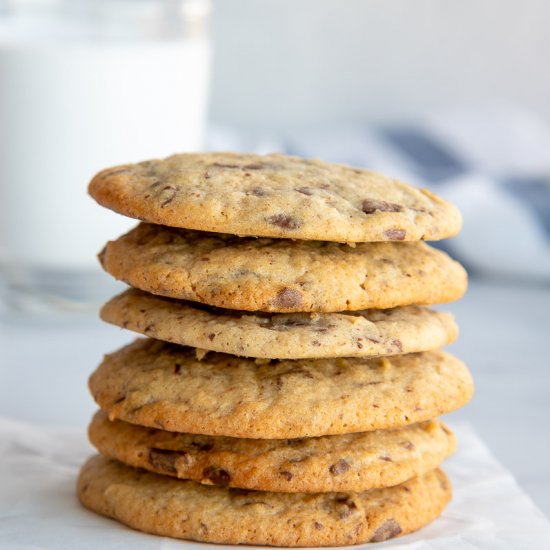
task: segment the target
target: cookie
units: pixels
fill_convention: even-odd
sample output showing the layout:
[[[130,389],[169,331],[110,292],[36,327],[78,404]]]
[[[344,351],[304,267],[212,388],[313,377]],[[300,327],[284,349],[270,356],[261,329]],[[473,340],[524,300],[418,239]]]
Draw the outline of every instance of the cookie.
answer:
[[[384,310],[368,310],[355,313],[273,314],[257,313],[253,315],[238,311],[200,306],[192,302],[184,302],[152,295],[131,288],[115,297],[103,306],[100,316],[104,321],[164,341],[241,356],[264,358],[292,359],[334,357],[367,357],[424,351],[441,348],[456,339],[458,329],[451,314],[414,306]]]
[[[94,456],[83,465],[78,481],[78,494],[83,505],[95,512],[114,519],[135,529],[158,535],[212,543],[266,545],[291,547],[351,545],[369,541],[378,542],[414,531],[434,520],[442,511],[451,497],[450,482],[441,470],[435,470],[394,487],[362,492],[318,493],[313,494],[264,492],[206,486],[190,481],[179,480],[133,468],[102,456]]]
[[[138,339],[133,343],[106,357],[90,379],[90,390],[100,408],[108,412],[110,419],[120,419],[135,424],[178,432],[247,438],[276,439],[310,437],[399,427],[431,419],[460,407],[472,396],[473,384],[467,368],[457,358],[442,352],[427,352],[372,359],[253,360],[212,352],[198,360],[196,350],[149,339]]]
[[[211,485],[280,492],[362,491],[395,485],[436,468],[454,451],[456,444],[453,434],[440,422],[430,421],[394,430],[382,430],[352,434],[309,438],[278,440],[229,438],[175,433],[143,427],[116,420],[111,422],[104,411],[99,411],[93,418],[88,431],[90,440],[100,453],[130,465],[158,473]]]
[[[443,252],[429,247],[424,243],[362,243],[354,247],[335,243],[270,239],[239,238],[224,234],[215,234],[162,227],[150,224],[141,224],[117,240],[109,243],[99,257],[105,270],[134,287],[158,295],[201,302],[209,305],[238,310],[277,312],[334,312],[374,308],[380,309],[413,304],[421,305],[448,302],[460,298],[466,290],[467,276],[463,268]]]
[[[460,230],[462,221],[459,211],[452,205],[425,189],[417,189],[403,182],[369,171],[341,165],[274,154],[265,156],[233,153],[177,154],[162,160],[154,160],[107,169],[96,175],[89,185],[89,193],[102,205],[127,216],[167,226],[240,235],[345,242],[437,240],[453,236]]]

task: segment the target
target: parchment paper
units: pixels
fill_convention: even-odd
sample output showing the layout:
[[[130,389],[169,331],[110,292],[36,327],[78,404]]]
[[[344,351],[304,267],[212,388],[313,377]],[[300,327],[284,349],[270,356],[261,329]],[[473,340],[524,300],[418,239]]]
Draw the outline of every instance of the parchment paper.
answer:
[[[0,418],[0,548],[8,550],[32,549],[79,550],[118,550],[130,548],[134,550],[178,550],[213,546],[158,537],[133,531],[111,520],[100,517],[82,508],[75,497],[75,481],[79,466],[93,451],[86,439],[85,431],[65,428],[46,428]],[[365,545],[365,548],[392,548],[412,550],[464,550],[481,549],[485,550],[518,549],[541,550],[550,549],[550,523],[518,486],[510,474],[492,456],[470,425],[451,425],[459,440],[459,452],[444,465],[454,485],[454,498],[444,514],[431,525],[417,533],[375,545]]]

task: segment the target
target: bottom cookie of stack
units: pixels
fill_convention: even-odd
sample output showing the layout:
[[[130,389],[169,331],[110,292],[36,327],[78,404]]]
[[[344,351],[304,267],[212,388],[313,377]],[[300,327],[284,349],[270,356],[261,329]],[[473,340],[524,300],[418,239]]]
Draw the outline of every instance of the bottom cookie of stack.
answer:
[[[78,482],[78,493],[82,503],[95,512],[115,519],[131,527],[153,534],[213,543],[285,546],[333,546],[382,541],[417,530],[430,522],[440,514],[451,497],[450,483],[443,472],[437,469],[392,487],[360,492],[290,493],[278,493],[209,486],[190,481],[171,478],[131,467],[100,455],[91,458],[82,468]]]

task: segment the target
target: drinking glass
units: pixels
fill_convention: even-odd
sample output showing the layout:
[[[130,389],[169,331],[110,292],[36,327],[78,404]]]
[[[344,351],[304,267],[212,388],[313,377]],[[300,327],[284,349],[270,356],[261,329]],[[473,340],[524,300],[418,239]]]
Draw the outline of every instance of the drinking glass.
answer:
[[[0,0],[0,277],[4,306],[26,310],[69,310],[93,308],[111,292],[109,279],[99,268],[95,257],[106,240],[114,238],[136,223],[97,206],[85,191],[89,179],[103,167],[201,149],[205,124],[211,56],[208,29],[210,7],[209,0]]]

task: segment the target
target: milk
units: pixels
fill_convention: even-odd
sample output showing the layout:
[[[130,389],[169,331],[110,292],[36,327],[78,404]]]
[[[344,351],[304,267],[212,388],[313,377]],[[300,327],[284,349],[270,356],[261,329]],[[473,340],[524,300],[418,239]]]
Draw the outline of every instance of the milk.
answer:
[[[0,18],[0,259],[5,273],[22,272],[29,269],[64,270],[97,269],[96,255],[106,240],[114,238],[135,223],[100,207],[86,194],[86,184],[99,169],[122,163],[138,161],[201,148],[205,121],[210,62],[210,44],[203,32],[181,39],[95,38],[54,26],[45,29],[37,26],[8,24]]]

